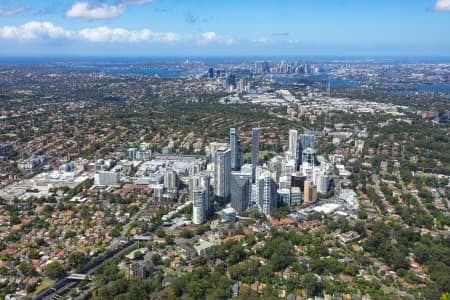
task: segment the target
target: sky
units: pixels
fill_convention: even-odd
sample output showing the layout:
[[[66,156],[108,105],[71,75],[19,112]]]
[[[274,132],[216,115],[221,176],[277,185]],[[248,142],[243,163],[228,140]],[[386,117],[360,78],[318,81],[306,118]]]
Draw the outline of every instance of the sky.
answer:
[[[0,56],[226,56],[343,56],[366,57],[394,56],[409,57],[450,57],[450,0],[75,0],[0,0]]]

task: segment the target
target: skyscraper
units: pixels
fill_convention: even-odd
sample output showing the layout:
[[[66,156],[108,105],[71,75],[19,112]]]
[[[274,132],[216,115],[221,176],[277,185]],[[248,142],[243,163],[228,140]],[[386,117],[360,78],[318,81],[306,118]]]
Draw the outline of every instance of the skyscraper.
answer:
[[[274,180],[272,179],[271,174],[267,169],[260,176],[257,181],[258,189],[259,202],[259,206],[262,212],[267,215],[275,208],[277,207],[277,186]]]
[[[211,66],[211,68],[209,68],[208,73],[209,78],[213,78],[214,76],[214,70]]]
[[[231,168],[231,150],[223,147],[218,149],[217,149],[215,157],[214,168],[214,173],[215,195],[219,201],[223,201],[228,199],[230,195],[230,190]]]
[[[155,202],[157,202],[161,201],[163,192],[164,192],[164,185],[162,184],[157,184],[153,189],[153,198]]]
[[[166,169],[164,172],[164,187],[169,190],[172,190],[177,188],[178,186],[178,180],[176,172],[172,169]]]
[[[314,169],[316,162],[316,151],[312,148],[305,148],[302,154],[302,161],[301,170],[306,177],[308,181],[313,181],[314,177]]]
[[[240,157],[239,143],[237,135],[237,130],[234,128],[230,128],[230,138],[231,158],[231,169],[235,171],[239,170],[240,168],[240,162],[239,155]]]
[[[215,157],[217,150],[218,149],[222,147],[228,147],[228,144],[226,143],[211,142],[209,145],[209,162],[214,164],[215,160]]]
[[[291,199],[290,206],[296,206],[301,205],[301,189],[298,187],[292,187],[291,190]]]
[[[231,205],[237,212],[244,211],[249,207],[251,200],[251,174],[247,174],[239,172],[232,172],[231,177]]]
[[[227,88],[235,89],[236,87],[236,79],[235,75],[231,74],[230,74],[227,79],[226,84],[227,84]]]
[[[304,203],[313,203],[317,201],[317,187],[310,181],[305,181],[304,190]]]
[[[311,201],[311,190],[312,182],[310,181],[305,181],[304,188],[304,203],[310,203]]]
[[[278,189],[278,196],[280,200],[280,203],[283,203],[289,206],[291,206],[291,190],[287,188],[282,188],[284,189]]]
[[[281,167],[281,176],[286,176],[290,177],[294,172],[295,174],[296,168],[296,161],[294,160],[290,160],[285,162],[284,163]]]
[[[302,155],[303,151],[307,148],[311,148],[313,149],[315,148],[314,135],[308,134],[300,134],[299,137],[299,141],[298,156],[297,158],[300,163],[304,160],[302,160]]]
[[[298,131],[296,130],[291,130],[293,129],[289,130],[289,145],[288,150],[296,159],[298,155]]]
[[[192,222],[195,224],[201,224],[205,222],[207,218],[210,208],[210,196],[209,198],[210,190],[210,179],[208,173],[204,172],[200,172],[200,173],[190,178],[190,199],[193,204],[193,211]]]
[[[255,175],[256,167],[258,165],[259,161],[259,141],[260,129],[258,128],[253,128],[252,131],[252,143],[251,147],[252,155],[251,157],[252,161],[252,180],[254,183],[255,179]]]
[[[316,181],[317,191],[322,194],[323,194],[327,193],[329,185],[329,178],[327,174],[323,173],[319,173],[317,177],[316,175]]]
[[[127,151],[127,156],[129,161],[134,161],[136,159],[137,149],[135,148],[129,148]]]

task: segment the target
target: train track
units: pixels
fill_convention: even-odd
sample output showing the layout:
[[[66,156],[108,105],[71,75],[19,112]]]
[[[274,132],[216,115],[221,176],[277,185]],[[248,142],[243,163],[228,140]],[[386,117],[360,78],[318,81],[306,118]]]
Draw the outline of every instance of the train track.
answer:
[[[71,282],[57,290],[56,290],[51,294],[48,296],[43,299],[45,300],[58,300],[65,296],[66,295],[74,288],[78,285],[78,283],[77,281],[73,281]]]
[[[66,295],[74,288],[79,285],[79,281],[73,280],[68,278],[67,276],[40,292],[40,293],[31,299],[36,300],[57,300]],[[90,275],[101,265],[106,262],[129,251],[129,248],[133,247],[137,242],[137,240],[131,240],[126,243],[120,246],[114,250],[104,255],[100,255],[96,259],[80,270],[79,274],[83,274]]]

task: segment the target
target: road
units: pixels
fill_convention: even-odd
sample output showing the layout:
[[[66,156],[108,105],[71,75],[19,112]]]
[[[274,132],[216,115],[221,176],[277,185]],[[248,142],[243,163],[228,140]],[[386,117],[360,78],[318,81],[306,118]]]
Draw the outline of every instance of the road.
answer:
[[[131,225],[132,223],[136,221],[142,212],[147,206],[147,204],[145,204],[145,205],[141,207],[139,211],[131,217],[128,223],[123,226],[121,231],[118,237],[114,238],[110,243],[108,247],[110,249],[114,249],[118,247],[122,240],[126,239],[125,233]]]

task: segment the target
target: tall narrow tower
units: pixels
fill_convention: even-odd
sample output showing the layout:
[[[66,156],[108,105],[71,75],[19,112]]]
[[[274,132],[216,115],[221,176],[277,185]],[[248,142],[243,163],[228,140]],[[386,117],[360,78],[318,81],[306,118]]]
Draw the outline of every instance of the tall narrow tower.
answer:
[[[198,174],[190,177],[190,199],[193,204],[193,213],[192,220],[194,224],[200,224],[204,223],[207,219],[211,204],[209,196],[210,190],[210,181],[209,174],[205,172],[201,172]]]
[[[289,130],[289,146],[288,150],[297,160],[298,154],[298,131],[296,130],[291,130],[293,129]]]
[[[239,144],[237,134],[237,130],[234,128],[230,128],[230,138],[231,158],[231,169],[235,171],[236,171],[240,169],[239,152]]]
[[[260,129],[259,127],[257,128],[253,128],[252,131],[252,143],[251,147],[252,155],[251,157],[252,161],[252,181],[255,182],[255,174],[256,168],[259,162],[259,143]]]
[[[229,149],[222,147],[224,148],[219,148],[216,152],[216,157],[215,161],[214,170],[215,195],[218,200],[223,201],[229,199],[230,195],[231,165],[231,152]]]

